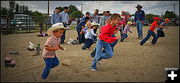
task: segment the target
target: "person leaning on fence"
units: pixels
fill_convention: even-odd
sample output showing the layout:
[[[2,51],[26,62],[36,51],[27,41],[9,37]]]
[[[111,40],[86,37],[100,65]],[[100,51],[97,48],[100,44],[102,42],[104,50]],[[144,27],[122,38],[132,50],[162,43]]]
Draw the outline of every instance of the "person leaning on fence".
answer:
[[[60,46],[60,44],[59,40],[61,36],[62,36],[65,29],[63,25],[63,23],[55,23],[57,24],[53,24],[51,28],[49,28],[47,32],[49,36],[50,35],[51,35],[47,40],[44,46],[44,48],[42,54],[44,60],[46,65],[42,73],[42,79],[46,79],[48,76],[51,69],[59,65],[59,61],[56,55],[55,51],[60,50],[58,49],[63,50],[64,50],[63,47]]]
[[[65,6],[63,9],[64,10],[60,13],[62,21],[61,19],[61,21],[63,24],[65,28],[66,28],[69,23],[69,18],[68,11],[69,13],[69,8]],[[65,30],[61,38],[61,44],[63,44],[65,39],[66,30]]]
[[[56,7],[54,12],[51,17],[51,24],[55,24],[56,23],[61,22],[61,15],[58,13],[60,13],[60,9],[57,7]]]

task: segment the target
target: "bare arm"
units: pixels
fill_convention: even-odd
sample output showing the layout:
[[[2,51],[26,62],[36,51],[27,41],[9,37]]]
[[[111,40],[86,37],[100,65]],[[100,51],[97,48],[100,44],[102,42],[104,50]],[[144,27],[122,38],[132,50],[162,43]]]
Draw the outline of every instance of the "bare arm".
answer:
[[[50,51],[54,51],[59,49],[61,47],[58,47],[60,46],[50,47],[46,45],[45,48],[46,50]]]

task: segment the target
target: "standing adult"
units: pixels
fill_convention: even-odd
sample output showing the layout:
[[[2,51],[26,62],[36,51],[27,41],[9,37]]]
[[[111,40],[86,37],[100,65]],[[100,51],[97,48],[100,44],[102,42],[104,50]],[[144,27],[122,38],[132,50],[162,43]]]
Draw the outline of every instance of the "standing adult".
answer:
[[[104,26],[106,23],[105,24],[107,16],[107,11],[103,11],[103,15],[100,19],[100,27]]]
[[[142,29],[144,23],[145,17],[145,13],[142,9],[141,11],[142,7],[142,6],[138,4],[137,7],[136,5],[137,11],[135,13],[135,22],[137,29],[138,35],[138,39],[142,39],[143,38],[143,34]]]
[[[53,14],[52,13],[51,20],[51,24],[55,24],[56,23],[61,22],[61,17],[59,13],[60,13],[60,9],[57,7],[56,7]]]
[[[85,21],[85,17],[89,17],[90,19],[90,12],[86,12],[85,16],[82,17],[81,21]],[[79,23],[78,22],[78,24],[79,24]]]
[[[94,22],[99,23],[99,19],[98,15],[99,11],[97,8],[95,11],[91,16],[91,21]]]
[[[64,8],[63,6],[63,10],[60,14],[62,19],[62,24],[63,22],[64,27],[67,27],[69,20],[69,14],[68,16],[69,9],[66,5]],[[62,36],[61,37],[61,44],[63,44],[65,39],[66,30],[64,30],[64,32]]]

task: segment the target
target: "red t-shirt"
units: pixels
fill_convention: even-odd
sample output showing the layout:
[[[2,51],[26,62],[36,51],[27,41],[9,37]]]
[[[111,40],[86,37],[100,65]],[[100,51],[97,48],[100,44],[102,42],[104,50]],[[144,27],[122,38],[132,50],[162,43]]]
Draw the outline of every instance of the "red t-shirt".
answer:
[[[112,36],[114,33],[116,29],[116,27],[111,26],[113,25],[108,24],[106,25],[102,27],[101,26],[100,32],[99,39],[104,41],[108,43],[111,43],[117,40],[116,37],[112,37]]]
[[[154,21],[151,25],[149,29],[150,30],[154,32],[154,30],[157,26],[158,28],[158,24],[157,21]]]

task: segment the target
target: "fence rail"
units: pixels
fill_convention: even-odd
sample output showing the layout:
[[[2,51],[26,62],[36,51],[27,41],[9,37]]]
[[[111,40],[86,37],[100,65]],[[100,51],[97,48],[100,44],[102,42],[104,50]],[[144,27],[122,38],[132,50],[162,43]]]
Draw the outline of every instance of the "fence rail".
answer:
[[[24,32],[35,32],[40,31],[40,27],[41,29],[42,27],[43,31],[47,31],[47,30],[51,25],[50,21],[50,17],[34,16],[16,16],[12,19],[11,19],[6,15],[1,15],[1,32],[7,34],[13,33]]]

